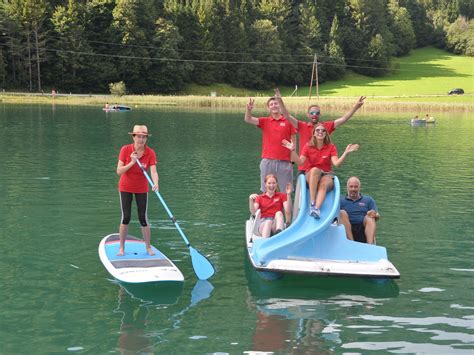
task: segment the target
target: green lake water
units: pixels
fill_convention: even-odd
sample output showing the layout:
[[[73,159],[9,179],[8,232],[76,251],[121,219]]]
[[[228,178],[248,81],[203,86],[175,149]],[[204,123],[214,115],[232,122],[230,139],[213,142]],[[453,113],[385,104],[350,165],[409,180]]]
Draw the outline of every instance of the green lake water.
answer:
[[[408,121],[413,114],[357,115],[331,136],[341,152],[348,143],[360,143],[360,152],[352,153],[337,173],[343,187],[348,176],[360,175],[363,192],[375,197],[381,214],[376,242],[387,248],[389,257],[401,273],[401,279],[383,284],[361,279],[290,277],[274,282],[262,282],[248,266],[244,246],[244,225],[248,215],[248,195],[259,188],[260,130],[243,122],[243,113],[191,112],[135,108],[131,113],[105,113],[99,108],[0,105],[0,248],[0,354],[33,353],[77,353],[100,354],[117,353],[236,354],[268,352],[279,354],[328,354],[407,353],[474,354],[474,192],[474,119],[471,114],[453,113],[437,114],[435,126],[411,127]],[[155,196],[150,194],[148,215],[152,228],[152,243],[176,263],[186,277],[183,287],[157,286],[127,288],[113,281],[99,260],[97,249],[102,236],[116,232],[120,221],[116,168],[119,147],[131,141],[128,133],[135,124],[146,124],[153,135],[148,143],[157,153],[160,191],[192,245],[211,260],[217,272],[209,282],[196,282],[187,248]],[[130,234],[141,236],[134,205]]]

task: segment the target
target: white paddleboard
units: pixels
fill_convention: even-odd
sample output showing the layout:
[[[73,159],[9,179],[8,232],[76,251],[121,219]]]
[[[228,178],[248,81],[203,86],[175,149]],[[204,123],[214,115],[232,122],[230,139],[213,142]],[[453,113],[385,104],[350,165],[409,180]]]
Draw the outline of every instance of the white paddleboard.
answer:
[[[119,281],[129,283],[170,282],[184,282],[184,276],[174,263],[156,248],[151,246],[155,255],[151,256],[146,252],[145,242],[133,236],[127,235],[125,242],[125,255],[121,256],[117,256],[119,249],[119,233],[106,235],[100,243],[98,250],[100,259],[107,270],[113,277]]]

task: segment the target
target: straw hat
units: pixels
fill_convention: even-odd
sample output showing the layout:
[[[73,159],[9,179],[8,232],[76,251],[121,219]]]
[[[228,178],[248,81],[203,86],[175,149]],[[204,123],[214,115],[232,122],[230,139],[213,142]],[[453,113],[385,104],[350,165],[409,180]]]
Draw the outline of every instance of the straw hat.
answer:
[[[147,126],[143,125],[136,125],[133,127],[133,131],[128,133],[129,134],[131,135],[138,134],[149,136],[152,136],[148,132]]]

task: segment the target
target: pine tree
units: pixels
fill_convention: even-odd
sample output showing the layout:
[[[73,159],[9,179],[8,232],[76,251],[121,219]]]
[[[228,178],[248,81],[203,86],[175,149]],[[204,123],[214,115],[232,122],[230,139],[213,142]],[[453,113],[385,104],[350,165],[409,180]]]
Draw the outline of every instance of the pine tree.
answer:
[[[334,16],[329,38],[328,53],[329,57],[325,61],[327,65],[326,71],[329,79],[334,80],[340,79],[344,74],[346,69],[346,65],[343,51],[341,45],[341,34],[339,28],[339,24],[338,17]]]
[[[89,46],[85,37],[85,6],[73,0],[69,0],[67,7],[61,5],[56,7],[51,19],[55,32],[60,36],[56,44],[58,47],[57,55],[62,64],[63,81],[62,86],[66,86],[66,89],[72,89],[77,90],[84,86],[82,72],[83,70],[88,68],[88,64],[90,60],[86,53],[90,53],[91,49]]]
[[[351,64],[354,64],[354,70],[365,75],[381,75],[387,71],[394,48],[392,36],[387,25],[386,9],[384,0],[350,0],[352,12],[351,13],[357,33],[355,35],[360,37],[358,43],[359,47],[354,49],[353,57],[351,59]]]
[[[416,38],[411,19],[406,8],[400,6],[398,0],[390,0],[388,5],[389,17],[390,18],[389,27],[394,39],[394,50],[393,54],[396,56],[400,56],[408,54],[415,46],[416,42]]]
[[[147,76],[147,86],[151,92],[163,94],[176,93],[184,88],[186,78],[192,70],[192,65],[180,60],[180,55],[178,50],[179,46],[183,39],[180,35],[177,27],[169,20],[162,18],[158,18],[155,23],[155,32],[152,43],[153,47],[151,53],[153,60]]]
[[[147,90],[144,78],[151,64],[148,51],[149,43],[147,40],[144,29],[140,22],[144,17],[144,13],[140,0],[117,0],[115,7],[112,13],[113,17],[112,28],[115,32],[119,43],[123,45],[120,49],[120,53],[121,57],[118,61],[118,69],[119,79],[125,82],[128,90],[135,93],[142,93]]]

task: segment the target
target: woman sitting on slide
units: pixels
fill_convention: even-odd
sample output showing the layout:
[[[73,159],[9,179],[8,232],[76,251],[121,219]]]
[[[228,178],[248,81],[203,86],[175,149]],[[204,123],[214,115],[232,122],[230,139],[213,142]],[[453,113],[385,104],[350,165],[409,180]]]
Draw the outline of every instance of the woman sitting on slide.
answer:
[[[310,189],[310,215],[317,219],[320,219],[320,209],[325,199],[327,191],[331,191],[334,187],[332,165],[336,167],[340,166],[344,161],[347,155],[352,152],[358,150],[359,144],[349,144],[342,155],[338,158],[336,146],[332,143],[324,125],[320,122],[314,126],[313,135],[309,142],[304,146],[299,157],[295,151],[295,144],[286,140],[282,141],[283,146],[291,150],[291,159],[299,165],[303,165],[307,159],[310,163],[306,165],[305,177]]]
[[[286,187],[286,194],[278,191],[278,185],[276,176],[269,174],[264,178],[265,191],[262,195],[253,194],[249,196],[249,206],[250,212],[253,216],[259,208],[261,213],[262,222],[259,227],[259,232],[262,237],[266,238],[270,237],[272,232],[276,234],[282,231],[284,227],[284,217],[283,212],[284,210],[287,223],[290,223],[291,217],[291,210],[292,206],[291,199],[292,186],[289,182]]]

